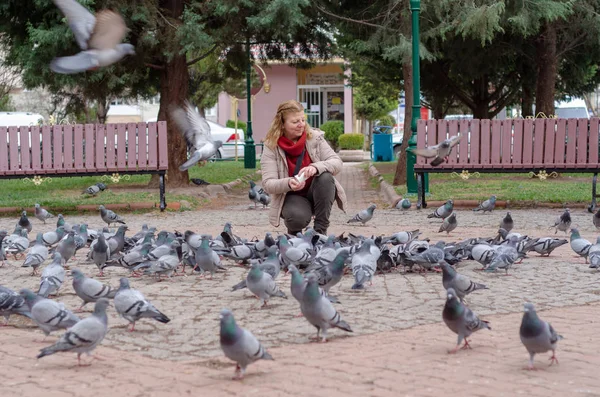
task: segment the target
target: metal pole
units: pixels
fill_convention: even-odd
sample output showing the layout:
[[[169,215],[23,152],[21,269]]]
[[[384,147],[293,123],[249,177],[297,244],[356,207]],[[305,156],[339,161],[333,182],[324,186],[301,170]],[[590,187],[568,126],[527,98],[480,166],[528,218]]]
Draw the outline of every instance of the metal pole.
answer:
[[[252,61],[250,47],[250,39],[248,35],[246,42],[246,51],[248,63],[246,72],[247,104],[247,127],[244,154],[244,168],[256,168],[256,150],[253,138],[252,137],[252,120],[251,79]]]
[[[410,0],[410,7],[412,15],[412,55],[413,77],[413,99],[411,125],[411,130],[412,134],[407,145],[411,149],[415,149],[417,145],[417,122],[420,117],[420,66],[419,47],[420,39],[419,24],[420,0]],[[414,172],[414,166],[416,162],[416,157],[409,149],[406,154],[407,168],[407,192],[413,194],[417,194],[417,183]],[[427,190],[428,184],[428,175],[425,173],[425,185]]]

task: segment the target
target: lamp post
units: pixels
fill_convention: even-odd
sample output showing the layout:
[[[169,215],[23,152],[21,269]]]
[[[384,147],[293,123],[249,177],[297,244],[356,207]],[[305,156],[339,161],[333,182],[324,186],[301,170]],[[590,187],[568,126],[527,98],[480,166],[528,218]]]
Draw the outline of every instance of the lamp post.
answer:
[[[413,194],[417,194],[417,183],[414,172],[414,166],[416,162],[416,157],[411,150],[417,147],[417,122],[420,117],[420,67],[419,44],[420,41],[419,26],[420,0],[410,0],[410,8],[412,16],[412,56],[413,78],[413,99],[411,125],[411,130],[412,134],[409,140],[406,154],[407,168],[406,166],[407,178],[407,192]],[[428,186],[428,175],[425,174],[424,182],[426,187]]]
[[[246,73],[247,103],[247,127],[244,151],[244,168],[256,168],[256,150],[253,138],[252,137],[252,114],[251,110],[252,108],[251,79],[252,61],[250,47],[250,39],[248,35],[246,42],[246,50],[248,63]]]

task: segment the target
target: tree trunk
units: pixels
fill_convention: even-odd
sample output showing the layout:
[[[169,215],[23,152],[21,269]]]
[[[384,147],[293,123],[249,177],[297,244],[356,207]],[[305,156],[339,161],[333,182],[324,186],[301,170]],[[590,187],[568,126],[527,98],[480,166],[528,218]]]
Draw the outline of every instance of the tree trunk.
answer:
[[[528,81],[523,81],[522,86],[522,96],[521,100],[522,116],[523,118],[533,116],[534,94],[534,89]]]
[[[98,98],[97,101],[97,122],[100,124],[104,124],[106,123],[107,113],[110,107],[110,104],[108,104],[106,98]]]
[[[557,36],[555,26],[551,23],[547,23],[536,42],[537,83],[536,90],[536,114],[543,113],[547,116],[554,115],[555,111],[554,105],[555,95],[555,88],[557,73]]]
[[[473,118],[476,119],[489,119],[490,117],[489,104],[487,101],[480,101],[476,103],[476,107],[473,109]]]
[[[406,149],[408,146],[408,142],[412,135],[411,126],[413,99],[413,77],[412,64],[408,62],[405,62],[402,67],[403,77],[404,82],[405,108],[404,130],[403,139],[396,167],[393,183],[393,185],[399,185],[407,183],[406,164]]]

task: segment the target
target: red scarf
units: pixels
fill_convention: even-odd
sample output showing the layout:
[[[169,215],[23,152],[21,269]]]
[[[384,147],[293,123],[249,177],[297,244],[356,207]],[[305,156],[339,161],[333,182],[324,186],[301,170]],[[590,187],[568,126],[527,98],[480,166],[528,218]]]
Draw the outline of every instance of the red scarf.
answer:
[[[306,139],[306,132],[304,132],[296,143],[282,135],[278,141],[278,145],[286,154],[286,159],[288,167],[288,174],[291,178],[295,169],[297,160],[305,147]],[[307,150],[306,149],[299,169],[309,166],[312,162]],[[306,180],[305,188],[295,193],[297,194],[306,195],[312,181],[313,177]]]

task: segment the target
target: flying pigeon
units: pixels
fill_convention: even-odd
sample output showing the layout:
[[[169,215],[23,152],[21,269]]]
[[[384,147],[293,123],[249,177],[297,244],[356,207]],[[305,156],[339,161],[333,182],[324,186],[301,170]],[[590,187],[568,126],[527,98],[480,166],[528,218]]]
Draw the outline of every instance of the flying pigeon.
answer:
[[[213,141],[210,130],[210,127],[206,120],[199,114],[189,102],[186,102],[183,108],[179,107],[174,107],[171,111],[171,116],[179,128],[185,139],[190,150],[190,158],[179,167],[180,171],[185,171],[197,163],[206,161],[215,155],[223,143],[219,140]]]
[[[558,364],[558,360],[555,353],[557,342],[564,338],[557,333],[549,323],[540,319],[536,312],[533,304],[529,303],[525,303],[523,316],[519,333],[521,341],[529,353],[530,357],[528,368],[530,370],[535,370],[534,363],[534,357],[536,353],[543,353],[552,350],[552,356],[550,357],[551,365],[555,362]]]
[[[467,338],[473,333],[481,329],[491,329],[489,322],[479,319],[476,314],[472,312],[469,308],[459,301],[455,291],[452,287],[447,290],[447,299],[442,314],[443,320],[450,330],[458,335],[457,344],[454,349],[448,351],[449,355],[457,352],[464,339],[464,345],[461,349],[466,349],[471,348]]]
[[[131,325],[130,332],[134,331],[136,321],[142,318],[151,318],[163,323],[168,323],[170,319],[153,306],[143,295],[141,292],[130,288],[129,280],[126,278],[120,278],[120,286],[115,296],[114,301],[115,308],[119,315],[128,321]]]
[[[71,351],[77,353],[78,363],[81,367],[81,354],[85,353],[90,354],[101,342],[104,338],[107,332],[108,319],[106,313],[106,309],[110,303],[106,298],[101,298],[96,302],[93,314],[89,317],[79,321],[74,325],[54,344],[48,347],[42,349],[37,357],[38,359],[58,352],[64,352]]]
[[[377,205],[373,204],[366,208],[368,209],[362,210],[354,216],[354,217],[347,221],[347,223],[351,223],[360,222],[364,225],[364,224],[372,219],[375,208],[376,210],[376,206]]]
[[[35,205],[35,209],[34,213],[35,217],[41,221],[45,224],[47,219],[54,217],[54,215],[50,213],[45,209],[41,208],[40,204],[36,203]]]
[[[128,31],[122,16],[115,12],[105,9],[100,11],[94,16],[90,11],[74,0],[52,0],[65,16],[78,44],[82,51],[75,55],[55,58],[50,65],[51,70],[57,73],[66,74],[72,74],[107,66],[117,62],[127,55],[135,54],[134,45],[121,43]]]
[[[496,196],[492,195],[490,198],[480,203],[478,207],[473,209],[473,211],[483,211],[483,213],[490,212],[490,213],[494,210],[496,202]]]
[[[453,147],[459,142],[460,138],[460,134],[449,138],[436,145],[431,146],[420,149],[415,148],[411,149],[409,148],[408,150],[412,151],[415,155],[433,159],[430,163],[431,166],[437,166],[441,164],[446,161]]]
[[[268,353],[256,338],[251,332],[238,326],[231,311],[227,309],[223,309],[220,313],[220,345],[226,357],[236,362],[236,367],[234,380],[242,380],[248,365],[260,359],[273,360],[272,356]]]

